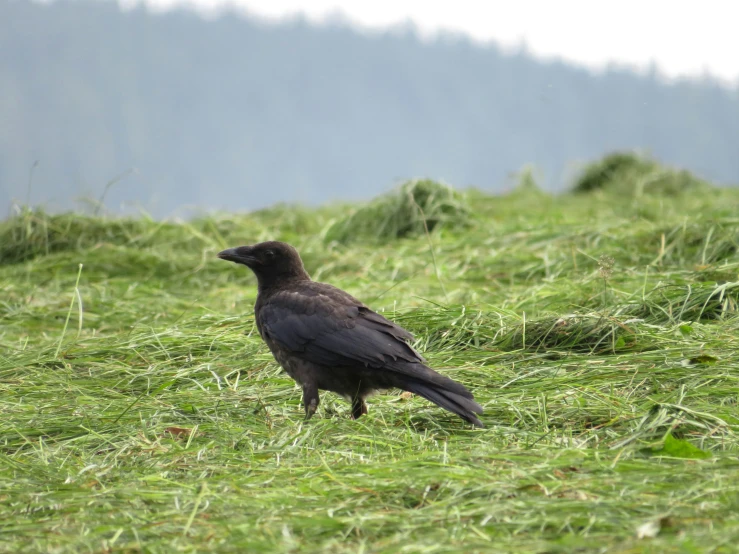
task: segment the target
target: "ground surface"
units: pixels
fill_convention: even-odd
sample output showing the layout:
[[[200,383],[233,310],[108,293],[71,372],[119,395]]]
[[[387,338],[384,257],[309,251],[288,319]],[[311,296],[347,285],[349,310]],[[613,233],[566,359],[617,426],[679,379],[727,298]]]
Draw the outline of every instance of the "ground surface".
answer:
[[[278,208],[249,216],[227,216],[181,225],[79,218],[54,220],[27,213],[3,225],[0,321],[0,550],[10,552],[517,552],[735,552],[739,547],[739,317],[739,193],[730,190],[666,197],[599,193],[553,198],[530,191],[499,197],[472,196],[470,227],[375,244],[327,245],[322,234],[343,207],[310,211]],[[255,331],[252,310],[256,290],[249,271],[214,258],[220,248],[274,238],[287,240],[298,246],[313,277],[340,286],[415,332],[421,349],[434,368],[468,385],[485,409],[483,430],[474,429],[424,400],[393,393],[371,398],[369,415],[353,422],[346,402],[326,392],[317,416],[304,423],[299,390],[278,368]]]

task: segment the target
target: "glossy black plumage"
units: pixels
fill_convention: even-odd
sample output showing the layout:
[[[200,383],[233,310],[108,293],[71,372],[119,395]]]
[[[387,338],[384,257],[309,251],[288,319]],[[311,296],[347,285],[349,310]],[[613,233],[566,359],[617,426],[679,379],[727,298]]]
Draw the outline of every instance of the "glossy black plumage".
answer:
[[[352,414],[355,419],[367,412],[365,398],[376,390],[398,388],[415,393],[458,415],[475,426],[483,426],[477,417],[483,411],[465,387],[427,367],[423,358],[407,343],[414,338],[409,332],[376,313],[347,293],[330,285],[312,281],[305,271],[297,251],[288,244],[274,241],[224,250],[219,258],[246,265],[253,270],[258,280],[258,294],[255,310],[257,328],[278,362],[292,378],[301,385],[307,418],[311,417],[318,407],[318,390],[328,390],[338,393],[352,402]]]

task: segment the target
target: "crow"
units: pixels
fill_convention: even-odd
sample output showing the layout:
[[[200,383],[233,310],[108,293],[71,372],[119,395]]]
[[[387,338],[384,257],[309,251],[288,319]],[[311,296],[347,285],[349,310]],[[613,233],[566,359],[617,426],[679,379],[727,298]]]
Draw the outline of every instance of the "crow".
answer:
[[[339,394],[352,403],[352,417],[356,419],[367,413],[366,397],[375,391],[396,388],[414,393],[457,415],[475,426],[483,426],[475,414],[482,414],[482,408],[464,386],[428,368],[423,358],[408,342],[414,339],[411,333],[375,312],[347,293],[331,285],[311,280],[296,249],[284,242],[271,241],[223,250],[218,254],[219,258],[249,267],[256,275],[258,287],[255,315],[258,331],[279,364],[302,388],[306,420],[311,418],[319,404],[318,390],[328,390]]]

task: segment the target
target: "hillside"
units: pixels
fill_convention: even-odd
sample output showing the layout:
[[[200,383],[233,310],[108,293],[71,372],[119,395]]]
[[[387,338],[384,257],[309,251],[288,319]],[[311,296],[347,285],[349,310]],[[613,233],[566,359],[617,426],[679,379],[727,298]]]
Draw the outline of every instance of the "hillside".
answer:
[[[230,13],[209,22],[186,10],[155,14],[139,8],[122,13],[114,2],[80,0],[43,3],[14,0],[0,0],[0,213],[6,214],[11,199],[43,204],[54,210],[76,206],[77,197],[100,198],[107,183],[126,174],[105,196],[106,205],[118,211],[123,203],[162,217],[182,208],[252,210],[287,201],[319,205],[332,200],[366,200],[406,178],[429,176],[497,192],[510,188],[509,175],[530,162],[540,169],[547,189],[562,189],[575,164],[621,147],[646,149],[665,162],[680,165],[716,182],[739,184],[736,143],[739,136],[739,92],[708,80],[666,83],[655,72],[643,76],[621,68],[597,74],[559,62],[535,60],[524,51],[508,52],[449,35],[424,43],[410,29],[367,35],[339,25],[318,27],[299,21],[269,26]]]
[[[103,551],[338,552],[579,551],[640,552],[733,551],[739,533],[737,380],[739,376],[739,191],[695,183],[678,190],[615,179],[595,187],[595,165],[588,192],[550,197],[525,180],[513,193],[495,197],[474,191],[447,196],[433,184],[414,185],[377,206],[278,207],[240,216],[225,214],[183,223],[27,212],[0,224],[0,351],[0,508],[2,551]],[[297,245],[313,278],[337,284],[413,331],[432,366],[466,384],[484,407],[485,429],[475,430],[422,399],[391,393],[371,398],[369,415],[353,422],[346,402],[325,392],[317,417],[303,423],[299,389],[280,371],[255,332],[252,309],[256,291],[251,273],[214,257],[223,247],[277,238]],[[392,214],[410,205],[423,206],[427,222],[439,218],[427,236],[423,226],[391,227]],[[342,236],[348,216],[358,232]]]

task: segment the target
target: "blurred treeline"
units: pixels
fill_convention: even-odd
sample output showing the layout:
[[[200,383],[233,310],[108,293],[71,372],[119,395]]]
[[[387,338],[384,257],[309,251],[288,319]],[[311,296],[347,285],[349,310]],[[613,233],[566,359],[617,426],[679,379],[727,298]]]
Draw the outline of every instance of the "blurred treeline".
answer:
[[[496,191],[510,187],[509,174],[532,162],[547,188],[563,187],[575,164],[614,149],[643,148],[665,163],[680,165],[716,182],[739,183],[739,91],[711,80],[668,82],[655,71],[641,75],[619,67],[598,74],[560,62],[535,60],[524,51],[508,52],[451,35],[424,42],[410,28],[365,35],[341,24],[316,27],[299,20],[271,26],[228,13],[209,21],[185,9],[157,15],[141,8],[123,13],[113,2],[67,0],[44,5],[16,0],[0,0],[0,213],[6,213],[12,199],[42,203],[53,209],[68,208],[81,196],[100,198],[110,181],[125,173],[106,193],[105,203],[115,209],[123,203],[141,206],[155,215],[166,215],[184,205],[206,208],[254,209],[278,202],[310,203],[371,197],[407,177],[425,176]]]

